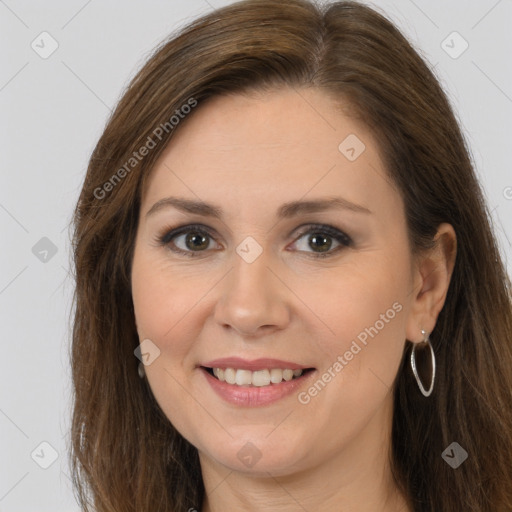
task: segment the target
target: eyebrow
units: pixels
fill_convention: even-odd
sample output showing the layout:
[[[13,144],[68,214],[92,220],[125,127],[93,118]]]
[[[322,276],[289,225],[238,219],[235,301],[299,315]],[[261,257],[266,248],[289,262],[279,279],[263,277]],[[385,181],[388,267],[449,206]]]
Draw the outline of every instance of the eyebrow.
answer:
[[[330,197],[326,198],[304,201],[302,200],[285,203],[277,210],[277,217],[281,219],[291,218],[302,214],[315,213],[331,209],[343,209],[358,213],[372,214],[373,212],[364,206],[353,203],[341,197]],[[201,201],[178,197],[166,197],[156,202],[149,210],[146,214],[146,218],[166,208],[172,207],[183,212],[208,217],[212,217],[218,219],[222,219],[223,215],[222,207]]]

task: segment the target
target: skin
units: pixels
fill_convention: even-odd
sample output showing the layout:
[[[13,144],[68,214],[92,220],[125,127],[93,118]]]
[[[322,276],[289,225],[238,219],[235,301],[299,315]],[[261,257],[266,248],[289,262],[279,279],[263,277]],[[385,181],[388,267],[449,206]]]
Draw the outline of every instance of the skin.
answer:
[[[422,342],[421,328],[431,333],[445,299],[454,262],[456,241],[451,225],[439,225],[436,249],[413,258],[408,241],[403,201],[387,175],[370,131],[340,108],[340,104],[318,89],[282,90],[217,97],[197,108],[183,123],[153,169],[143,195],[132,270],[132,290],[139,340],[150,339],[161,353],[145,370],[154,396],[170,422],[198,449],[207,496],[201,512],[232,510],[273,511],[319,510],[330,511],[408,511],[413,510],[393,484],[388,463],[393,409],[392,390],[406,340]],[[269,357],[292,361],[317,369],[315,381],[349,349],[353,340],[397,303],[402,307],[335,376],[308,404],[300,403],[295,393],[269,406],[244,408],[224,402],[210,387],[198,365],[215,358],[237,356],[249,359]],[[209,245],[194,258],[175,253],[155,240],[171,228],[196,223],[212,228]],[[275,213],[284,202],[322,198],[336,196],[369,209],[371,214],[336,208],[279,220]],[[145,216],[156,202],[170,195],[214,203],[223,209],[223,220],[182,212],[170,206]],[[329,224],[347,234],[354,242],[346,248],[331,238],[330,257],[314,258],[325,246],[308,242],[307,223]],[[350,134],[354,134],[367,146],[355,161],[349,161],[337,147]],[[237,254],[236,247],[249,235],[257,241],[263,253],[250,264]],[[251,468],[243,464],[236,453],[250,441],[261,457]],[[194,245],[179,235],[173,242],[183,250],[194,251]]]

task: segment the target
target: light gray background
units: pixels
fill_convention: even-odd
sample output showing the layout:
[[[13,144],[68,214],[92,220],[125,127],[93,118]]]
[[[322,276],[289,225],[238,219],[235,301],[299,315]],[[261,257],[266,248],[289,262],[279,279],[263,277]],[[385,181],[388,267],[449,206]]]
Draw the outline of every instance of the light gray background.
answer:
[[[70,410],[69,321],[73,283],[68,274],[70,267],[68,223],[80,189],[89,156],[103,128],[108,115],[126,85],[157,43],[175,29],[201,14],[233,2],[222,0],[180,0],[137,2],[86,0],[36,2],[16,0],[0,0],[0,110],[1,114],[0,191],[0,301],[2,348],[0,399],[0,512],[40,512],[79,511],[70,486],[67,458],[67,434]],[[459,116],[486,193],[500,242],[511,274],[512,192],[511,152],[512,76],[512,2],[508,0],[432,0],[388,0],[369,3],[382,9],[400,27],[426,59],[433,64]],[[42,32],[47,30],[60,46],[46,60],[33,50],[30,43],[50,45],[40,42]],[[31,249],[45,236],[58,248],[55,255],[40,253],[38,259]],[[462,40],[448,36],[456,30],[470,45],[458,58],[453,58],[441,47],[443,40],[453,54],[461,50]],[[52,462],[52,449],[41,443],[48,442],[59,456],[46,470],[39,465]]]

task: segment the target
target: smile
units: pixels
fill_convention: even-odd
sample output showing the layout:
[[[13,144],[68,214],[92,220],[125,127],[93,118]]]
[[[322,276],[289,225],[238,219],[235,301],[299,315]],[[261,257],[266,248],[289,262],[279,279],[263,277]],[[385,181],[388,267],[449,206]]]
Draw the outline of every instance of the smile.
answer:
[[[307,370],[299,369],[280,369],[278,368],[253,371],[243,369],[225,368],[205,368],[208,372],[222,382],[226,382],[231,385],[260,387],[279,384],[284,381],[287,382],[299,377]]]
[[[295,363],[272,359],[260,359],[256,361],[248,361],[237,358],[227,358],[206,363],[198,368],[205,377],[210,387],[223,401],[239,406],[251,407],[268,405],[292,394],[311,380],[311,376],[316,373],[315,368],[307,368]]]

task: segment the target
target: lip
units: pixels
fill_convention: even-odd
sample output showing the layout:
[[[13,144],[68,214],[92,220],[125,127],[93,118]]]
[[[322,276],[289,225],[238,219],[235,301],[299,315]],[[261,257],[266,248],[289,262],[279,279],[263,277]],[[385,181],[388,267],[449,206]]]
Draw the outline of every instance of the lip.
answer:
[[[311,366],[305,366],[297,363],[270,358],[261,358],[253,360],[247,360],[237,357],[230,357],[228,358],[222,358],[203,363],[201,366],[212,368],[220,368],[224,369],[228,368],[241,369],[253,371],[268,369],[304,369],[311,368]]]
[[[274,403],[297,392],[299,388],[307,386],[317,372],[314,368],[300,376],[289,381],[283,381],[278,384],[271,384],[267,386],[258,387],[254,386],[240,386],[221,381],[212,375],[203,367],[198,368],[215,393],[227,403],[241,407],[260,407],[269,405]]]

